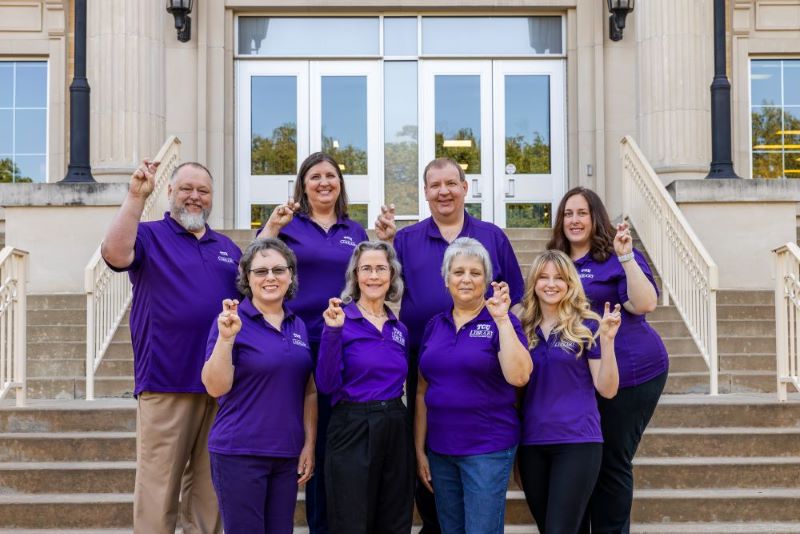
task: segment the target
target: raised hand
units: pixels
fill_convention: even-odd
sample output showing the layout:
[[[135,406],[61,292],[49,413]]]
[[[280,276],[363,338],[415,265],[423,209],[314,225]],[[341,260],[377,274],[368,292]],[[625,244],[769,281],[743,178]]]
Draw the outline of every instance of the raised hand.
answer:
[[[329,306],[323,313],[324,320],[327,326],[334,328],[339,328],[343,326],[345,318],[344,310],[341,308],[342,300],[336,297],[329,299]]]
[[[616,226],[616,233],[613,244],[616,256],[620,256],[631,253],[633,248],[633,240],[631,236],[630,228],[628,222],[622,222]]]
[[[616,304],[613,311],[611,311],[609,302],[606,302],[604,308],[604,313],[599,326],[599,332],[600,336],[609,339],[614,339],[618,331],[621,321],[620,304]]]
[[[268,226],[276,230],[279,230],[288,224],[292,220],[294,215],[300,208],[300,204],[289,197],[287,203],[279,205],[274,209],[267,222],[267,226]]]
[[[223,310],[218,317],[218,326],[220,338],[230,341],[240,332],[242,324],[238,313],[238,300],[225,299],[223,302]]]
[[[378,238],[383,241],[392,241],[396,233],[395,214],[395,204],[389,204],[387,208],[386,204],[381,206],[381,213],[376,220],[375,225],[376,234]]]
[[[511,303],[509,288],[507,282],[492,282],[493,294],[486,302],[487,309],[494,319],[499,319],[507,316],[508,314]]]
[[[148,159],[144,159],[141,164],[131,176],[129,190],[129,194],[139,197],[146,198],[153,192],[155,184],[155,174],[160,162],[153,162]]]

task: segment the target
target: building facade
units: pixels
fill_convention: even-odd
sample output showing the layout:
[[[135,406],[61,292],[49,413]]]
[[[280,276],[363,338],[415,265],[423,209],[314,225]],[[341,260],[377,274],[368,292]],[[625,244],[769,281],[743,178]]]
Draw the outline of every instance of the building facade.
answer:
[[[468,202],[470,211],[505,227],[550,226],[554,205],[566,189],[579,184],[599,190],[614,215],[621,212],[619,138],[632,134],[663,181],[705,177],[711,157],[710,83],[713,77],[713,0],[640,0],[629,16],[622,41],[609,40],[607,4],[599,0],[499,1],[358,0],[196,0],[189,42],[177,41],[173,18],[158,1],[88,0],[88,77],[91,88],[91,163],[97,181],[124,182],[141,159],[153,155],[170,134],[182,139],[182,157],[207,163],[217,182],[212,225],[229,228],[258,226],[291,193],[298,162],[317,149],[332,153],[343,167],[355,219],[372,222],[383,203],[395,203],[399,220],[411,222],[427,215],[419,173],[427,161],[442,154],[456,158],[465,170],[470,186]],[[68,90],[72,69],[72,1],[20,0],[0,5],[0,181],[56,182],[64,176],[68,162]],[[734,167],[742,178],[800,178],[800,0],[728,0],[728,73],[732,86]]]

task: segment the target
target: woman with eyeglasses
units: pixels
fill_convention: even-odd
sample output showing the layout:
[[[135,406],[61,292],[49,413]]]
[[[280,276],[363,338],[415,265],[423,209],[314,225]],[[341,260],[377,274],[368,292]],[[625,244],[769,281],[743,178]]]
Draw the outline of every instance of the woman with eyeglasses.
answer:
[[[316,374],[319,391],[332,395],[333,411],[327,435],[326,460],[326,480],[329,529],[333,534],[366,534],[375,532],[405,534],[411,531],[414,482],[414,458],[411,430],[407,420],[407,411],[401,399],[408,370],[408,331],[387,306],[386,302],[398,302],[404,290],[399,266],[393,246],[383,242],[361,242],[354,251],[347,270],[346,285],[340,298],[331,298],[324,314],[324,325]]]
[[[294,254],[282,241],[275,239],[256,240],[247,247],[240,261],[237,286],[245,298],[241,303],[235,300],[223,300],[223,310],[210,332],[207,347],[207,360],[202,371],[202,380],[210,396],[218,398],[219,410],[210,432],[208,443],[211,460],[212,479],[218,499],[225,532],[229,534],[288,534],[292,532],[298,484],[303,484],[313,478],[317,415],[316,391],[308,335],[303,320],[284,304],[297,290],[297,266]]]
[[[299,166],[293,197],[286,203],[275,208],[258,237],[277,237],[290,247],[297,257],[299,278],[303,284],[291,306],[307,326],[313,359],[316,364],[324,322],[322,318],[330,297],[341,293],[349,260],[356,246],[369,238],[363,227],[348,216],[348,198],[340,165],[327,153],[317,152],[307,157]],[[330,398],[326,395],[318,395],[319,414],[316,459],[318,475],[306,487],[306,511],[310,534],[328,534],[324,479],[325,434],[330,416]],[[379,239],[391,239],[394,235],[393,210],[386,210],[375,223]]]

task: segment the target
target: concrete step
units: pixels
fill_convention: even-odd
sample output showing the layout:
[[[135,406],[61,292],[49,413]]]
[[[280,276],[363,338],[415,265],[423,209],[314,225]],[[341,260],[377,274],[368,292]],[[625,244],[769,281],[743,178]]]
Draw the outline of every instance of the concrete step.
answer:
[[[0,493],[25,493],[29,494],[52,493],[125,493],[133,490],[134,485],[136,466],[135,460],[125,462],[0,462]]]
[[[85,341],[86,337],[86,329],[85,325],[55,325],[41,326],[29,325],[27,329],[28,343],[49,342],[57,343],[64,342],[78,342]]]
[[[0,434],[0,462],[51,462],[134,461],[136,457],[135,440],[135,432],[95,432],[58,432],[8,433]]]
[[[718,377],[718,387],[720,393],[771,392],[776,391],[776,377],[774,371],[720,371]],[[672,394],[691,393],[707,393],[709,389],[709,376],[708,371],[690,372],[677,372],[671,369],[664,392]]]
[[[82,310],[85,315],[86,303],[86,298],[85,294],[45,294],[37,295],[29,294],[27,297],[27,306],[29,310],[33,310],[56,309],[54,310],[69,309]]]
[[[522,239],[526,239],[549,240],[552,234],[552,230],[548,228],[508,228],[503,230],[510,240]]]
[[[70,359],[54,360],[30,359],[27,366],[28,376],[32,378],[37,377],[43,378],[48,377],[80,377],[85,375],[85,359]],[[110,359],[104,358],[100,366],[97,371],[96,376],[110,377],[116,377],[133,376],[133,359]]]
[[[515,251],[535,251],[540,253],[544,251],[549,240],[549,239],[522,238],[510,240],[512,247]]]
[[[28,396],[33,399],[80,399],[85,398],[85,376],[76,377],[52,377],[32,378],[28,379]],[[131,397],[134,389],[133,376],[96,376],[95,381],[95,396],[100,397]]]
[[[39,359],[45,360],[48,359],[76,359],[85,358],[86,354],[86,349],[85,340],[80,341],[68,342],[52,342],[54,341],[27,343],[27,351],[28,361]],[[130,341],[111,341],[103,359],[132,359],[133,355],[132,346]]]
[[[718,324],[730,320],[767,320],[774,321],[775,311],[773,304],[765,305],[741,305],[735,304],[729,305],[717,304],[717,312]],[[675,306],[663,306],[659,305],[655,310],[647,315],[648,322],[663,320],[681,320],[679,312]]]
[[[770,337],[752,336],[727,336],[718,338],[718,351],[721,353],[739,354],[752,353],[775,353],[775,340],[774,335]],[[661,336],[667,349],[668,353],[690,354],[696,351],[696,346],[691,338],[685,337],[677,337]]]
[[[783,457],[800,456],[800,428],[774,427],[759,428],[749,427],[658,428],[648,427],[643,437],[637,454],[641,457],[682,457],[705,456],[736,457],[740,456],[753,457]]]
[[[28,326],[37,326],[42,325],[46,326],[59,325],[79,325],[85,327],[86,321],[86,313],[85,309],[28,309],[27,316],[27,320]]]
[[[25,409],[7,405],[0,410],[0,432],[24,433],[37,432],[53,433],[64,432],[136,432],[136,401],[132,399],[102,399],[94,401],[32,401]]]
[[[776,367],[776,358],[774,354],[744,353],[746,354],[719,354],[719,368],[723,371],[760,371],[769,372],[774,375]],[[707,372],[708,368],[703,358],[698,354],[669,354],[670,366],[670,373],[687,372]]]
[[[726,321],[718,321],[717,331],[719,336],[752,336],[767,337],[775,335],[775,320],[728,320]],[[681,319],[673,320],[651,320],[648,316],[648,321],[655,330],[663,337],[688,337],[690,334],[686,325]]]
[[[657,522],[700,522],[720,520],[750,522],[768,521],[789,522],[797,521],[798,515],[796,504],[800,496],[800,489],[764,488],[715,489],[661,489],[641,490],[635,492],[631,521],[652,523]]]
[[[701,456],[686,458],[653,458],[637,456],[634,461],[635,488],[646,489],[735,488],[762,488],[767,487],[800,488],[800,457],[705,457]]]
[[[797,402],[797,396],[791,397],[789,402],[778,403],[775,394],[756,393],[734,394],[711,397],[707,395],[662,395],[648,429],[663,428],[744,427],[797,427],[800,420],[800,402]]]
[[[717,305],[755,305],[759,306],[774,305],[774,291],[732,290],[724,290],[717,293]]]
[[[0,528],[55,528],[59,529],[78,528],[130,528],[132,524],[133,495],[129,493],[77,493],[75,494],[40,494],[0,495]]]
[[[768,534],[790,533],[797,534],[800,530],[800,522],[745,521],[737,522],[709,521],[707,522],[683,522],[645,523],[633,524],[630,531],[634,534]]]

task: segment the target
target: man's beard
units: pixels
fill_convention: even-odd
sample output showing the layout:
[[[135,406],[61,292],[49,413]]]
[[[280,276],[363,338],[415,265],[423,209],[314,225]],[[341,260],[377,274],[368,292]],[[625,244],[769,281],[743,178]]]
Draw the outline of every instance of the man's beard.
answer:
[[[185,206],[179,207],[173,204],[171,207],[171,213],[175,214],[181,225],[190,232],[194,232],[198,231],[204,227],[210,214],[210,209],[202,208],[201,213],[192,213],[188,212]]]

